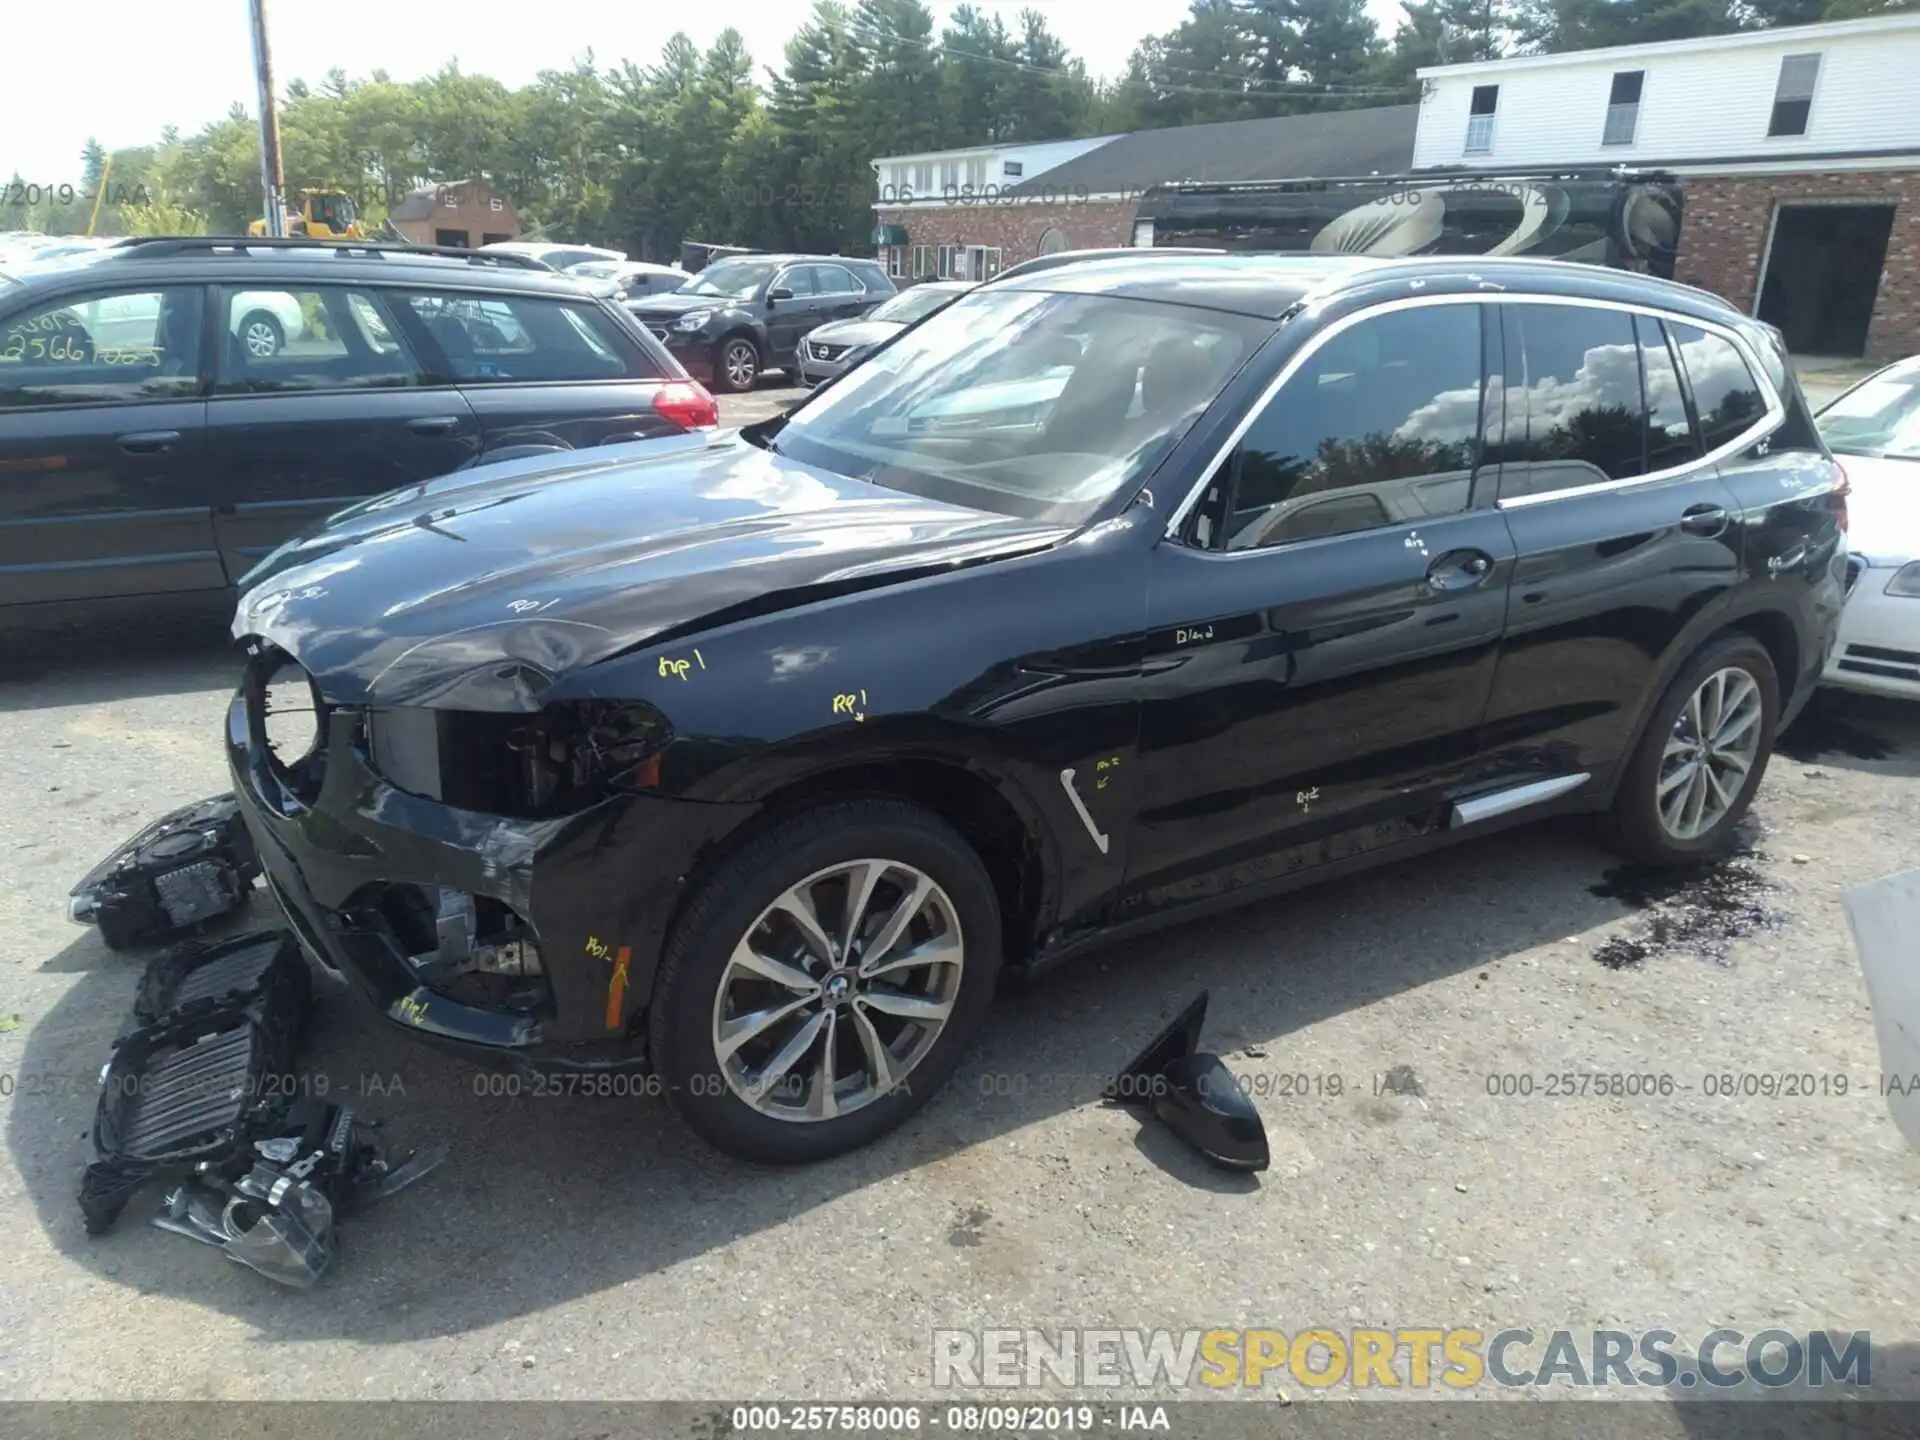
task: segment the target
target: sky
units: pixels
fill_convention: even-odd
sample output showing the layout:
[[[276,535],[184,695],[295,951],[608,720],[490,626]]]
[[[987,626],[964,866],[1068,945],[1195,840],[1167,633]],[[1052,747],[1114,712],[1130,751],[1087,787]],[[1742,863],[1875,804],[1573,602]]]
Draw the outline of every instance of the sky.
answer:
[[[27,184],[73,184],[80,176],[80,149],[91,134],[110,149],[150,143],[169,122],[189,134],[240,100],[252,114],[254,91],[246,0],[79,0],[32,6],[32,51],[75,58],[59,64],[20,63],[7,66],[4,118],[0,123],[0,178],[16,172]],[[282,88],[296,77],[315,82],[336,66],[357,77],[382,68],[398,81],[416,79],[456,59],[462,69],[520,86],[547,68],[564,68],[589,50],[603,66],[627,59],[649,65],[676,28],[704,47],[727,25],[740,30],[759,65],[778,64],[785,42],[811,10],[809,0],[707,0],[703,3],[524,5],[489,10],[471,0],[268,0],[267,13],[276,83]],[[1173,28],[1188,11],[1182,0],[973,0],[1013,24],[1019,10],[1029,5],[1047,15],[1054,31],[1095,75],[1116,76],[1141,37]],[[1369,0],[1369,9],[1386,33],[1398,22],[1400,0]],[[951,5],[933,0],[932,9],[943,19]]]

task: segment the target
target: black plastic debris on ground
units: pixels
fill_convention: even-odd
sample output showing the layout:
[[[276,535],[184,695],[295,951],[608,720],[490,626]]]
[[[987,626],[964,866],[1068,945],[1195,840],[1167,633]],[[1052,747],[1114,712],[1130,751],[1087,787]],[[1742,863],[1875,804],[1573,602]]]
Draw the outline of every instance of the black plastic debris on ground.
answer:
[[[1620,900],[1645,913],[1633,932],[1608,938],[1595,949],[1594,958],[1609,969],[1633,968],[1661,954],[1688,953],[1723,963],[1735,939],[1762,930],[1779,928],[1786,917],[1770,902],[1780,888],[1763,873],[1764,855],[1754,844],[1758,827],[1747,826],[1736,849],[1724,857],[1694,866],[1667,868],[1628,864],[1609,869],[1589,890],[1593,895]]]
[[[177,809],[159,818],[96,865],[70,892],[69,916],[78,923],[95,925],[109,949],[125,950],[153,944],[194,929],[241,906],[261,871],[235,797],[229,792]]]
[[[337,1251],[335,1220],[395,1191],[437,1166],[445,1151],[414,1155],[389,1166],[373,1126],[345,1107],[310,1098],[295,1069],[313,1005],[309,973],[291,934],[269,929],[215,944],[183,944],[156,957],[142,978],[131,1019],[103,1073],[92,1134],[96,1158],[83,1175],[79,1201],[90,1235],[109,1230],[134,1195],[153,1181],[171,1185],[154,1225],[223,1250],[229,1258],[283,1284],[305,1289],[323,1275]]]

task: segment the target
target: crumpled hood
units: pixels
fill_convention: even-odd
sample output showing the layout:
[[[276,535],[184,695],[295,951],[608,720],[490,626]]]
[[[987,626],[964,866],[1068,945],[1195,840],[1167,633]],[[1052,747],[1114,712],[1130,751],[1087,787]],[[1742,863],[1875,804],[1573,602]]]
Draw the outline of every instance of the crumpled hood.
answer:
[[[816,589],[1036,550],[1065,537],[1067,529],[932,501],[798,464],[728,435],[715,439],[694,436],[479,467],[359,505],[271,555],[247,577],[234,623],[235,637],[260,636],[299,660],[333,703],[534,710],[551,680],[732,607],[812,599]]]

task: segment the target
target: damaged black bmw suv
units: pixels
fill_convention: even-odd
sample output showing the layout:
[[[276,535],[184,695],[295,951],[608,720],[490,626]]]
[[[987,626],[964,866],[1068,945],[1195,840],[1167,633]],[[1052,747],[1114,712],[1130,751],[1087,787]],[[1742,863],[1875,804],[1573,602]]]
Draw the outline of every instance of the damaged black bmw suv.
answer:
[[[360,506],[262,562],[234,623],[251,659],[227,724],[232,773],[265,874],[312,958],[418,1035],[535,1067],[651,1066],[695,1130],[736,1155],[789,1162],[842,1152],[896,1126],[952,1074],[1004,968],[1039,969],[1103,939],[1552,813],[1603,812],[1619,845],[1649,862],[1686,862],[1722,847],[1760,782],[1776,730],[1810,693],[1844,595],[1846,479],[1820,442],[1775,335],[1709,295],[1665,282],[1554,262],[1143,255],[1046,267],[980,287],[775,421],[627,453],[528,459],[431,481]]]

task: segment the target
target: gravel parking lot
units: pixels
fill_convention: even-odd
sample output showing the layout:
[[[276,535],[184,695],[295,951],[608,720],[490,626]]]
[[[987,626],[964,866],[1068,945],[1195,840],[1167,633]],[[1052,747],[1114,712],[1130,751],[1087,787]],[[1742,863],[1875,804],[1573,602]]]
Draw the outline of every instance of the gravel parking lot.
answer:
[[[289,1293],[145,1222],[142,1200],[107,1238],[87,1239],[74,1201],[99,1067],[127,1008],[139,966],[64,919],[66,891],[101,854],[157,812],[225,787],[217,730],[236,674],[217,634],[115,635],[6,662],[0,810],[11,816],[0,904],[4,1159],[0,1161],[0,1394],[10,1398],[930,1398],[935,1327],[1582,1327],[1872,1330],[1876,1392],[1920,1396],[1920,1379],[1884,1362],[1920,1336],[1920,1167],[1887,1118],[1867,1002],[1838,899],[1843,887],[1920,865],[1920,716],[1889,703],[1821,703],[1789,739],[1760,792],[1751,855],[1667,898],[1617,871],[1583,824],[1549,824],[1106,951],[999,1005],[988,1035],[950,1087],[901,1132],[841,1161],[801,1171],[755,1170],[701,1148],[658,1100],[478,1096],[473,1067],[391,1036],[347,997],[325,992],[314,1050],[334,1083],[404,1145],[446,1140],[444,1168],[348,1230],[339,1268],[311,1293]],[[1094,1103],[1098,1085],[1203,986],[1214,998],[1206,1040],[1248,1079],[1267,1123],[1275,1163],[1258,1179],[1225,1179],[1128,1114]],[[1546,1096],[1547,1075],[1670,1076],[1667,1094]],[[1714,1094],[1720,1076],[1835,1076],[1814,1095]],[[766,390],[724,408],[734,423],[791,397]],[[1651,1413],[1636,1434],[1682,1433]]]

